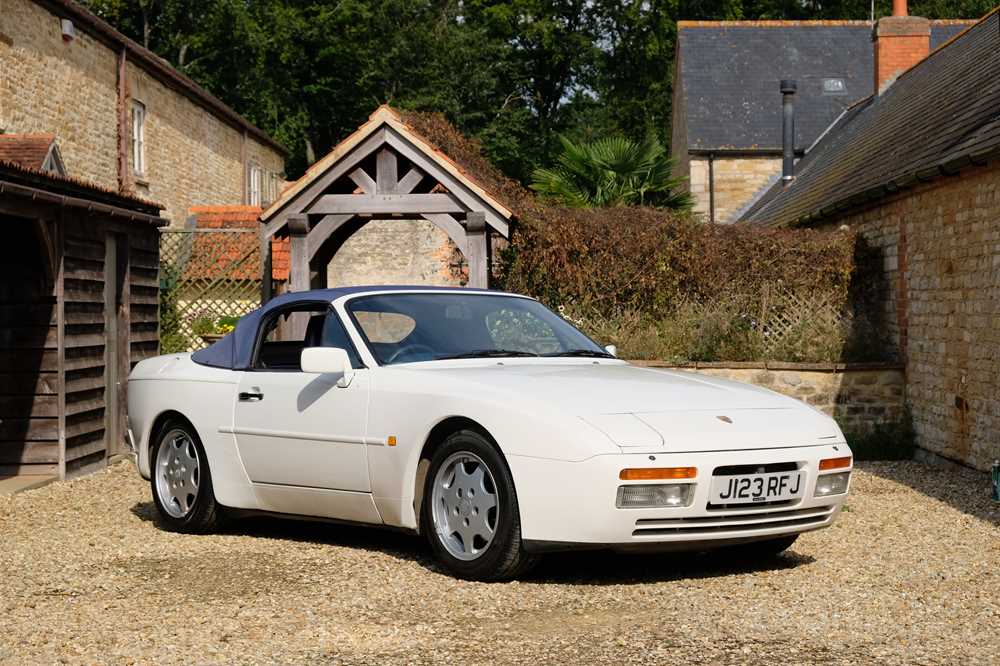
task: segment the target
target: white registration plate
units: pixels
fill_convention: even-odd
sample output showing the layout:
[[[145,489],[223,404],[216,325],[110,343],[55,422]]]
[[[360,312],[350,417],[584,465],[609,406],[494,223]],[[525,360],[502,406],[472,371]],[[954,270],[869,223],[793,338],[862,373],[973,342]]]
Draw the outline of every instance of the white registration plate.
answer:
[[[803,493],[803,473],[799,471],[781,472],[712,477],[710,500],[711,504],[735,504],[783,501],[800,497]]]

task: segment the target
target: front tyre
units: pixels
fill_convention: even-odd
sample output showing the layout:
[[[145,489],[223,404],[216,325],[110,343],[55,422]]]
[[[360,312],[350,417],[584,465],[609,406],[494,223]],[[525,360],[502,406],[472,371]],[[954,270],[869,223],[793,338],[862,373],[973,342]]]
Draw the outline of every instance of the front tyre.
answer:
[[[470,580],[493,581],[512,578],[526,572],[537,559],[527,554],[522,547],[518,504],[512,478],[507,466],[493,445],[477,432],[464,429],[451,435],[433,455],[426,477],[421,520],[432,549],[440,562],[456,576]]]
[[[189,533],[205,533],[215,531],[222,523],[222,510],[215,499],[207,458],[197,433],[191,425],[181,419],[171,419],[160,429],[151,453],[151,487],[155,505],[163,523],[171,530]]]

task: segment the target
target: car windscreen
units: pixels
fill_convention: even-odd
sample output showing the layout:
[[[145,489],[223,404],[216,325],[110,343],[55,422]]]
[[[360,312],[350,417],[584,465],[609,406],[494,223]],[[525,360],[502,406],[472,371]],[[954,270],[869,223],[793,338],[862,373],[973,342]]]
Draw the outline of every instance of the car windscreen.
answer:
[[[611,357],[602,348],[577,329],[536,301],[507,295],[444,293],[394,293],[359,297],[347,302],[346,308],[376,359],[383,365],[435,360],[466,358],[557,356]]]

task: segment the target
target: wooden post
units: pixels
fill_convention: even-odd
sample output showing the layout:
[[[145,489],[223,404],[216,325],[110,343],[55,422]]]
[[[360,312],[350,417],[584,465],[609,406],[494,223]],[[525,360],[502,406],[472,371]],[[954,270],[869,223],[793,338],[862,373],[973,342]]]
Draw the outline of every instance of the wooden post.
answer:
[[[487,241],[485,213],[481,211],[472,211],[467,214],[466,221],[466,233],[468,252],[466,258],[469,271],[468,287],[479,288],[488,288],[488,254],[486,245]]]
[[[308,249],[308,237],[309,227],[307,215],[289,215],[287,222],[290,237],[290,259],[289,292],[308,291],[311,287],[310,264]],[[282,327],[282,339],[289,340],[300,340],[304,339],[307,322],[307,313],[293,313],[289,318],[287,325]]]
[[[309,231],[308,218],[304,215],[288,216],[287,223],[290,236],[290,260],[289,291],[305,291],[310,288],[309,257],[307,240]]]
[[[266,304],[273,296],[273,273],[272,240],[270,237],[263,237],[260,246],[262,270],[261,283],[261,305]]]

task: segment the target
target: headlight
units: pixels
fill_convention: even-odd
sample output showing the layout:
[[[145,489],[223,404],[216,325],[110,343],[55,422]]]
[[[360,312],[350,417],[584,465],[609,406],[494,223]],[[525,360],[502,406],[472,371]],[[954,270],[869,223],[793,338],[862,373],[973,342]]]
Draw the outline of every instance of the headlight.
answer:
[[[849,472],[821,475],[817,478],[814,495],[817,497],[842,494],[847,491],[850,474]]]
[[[690,505],[693,498],[693,484],[658,484],[654,485],[627,485],[619,486],[617,495],[616,506],[620,508],[686,507]]]

